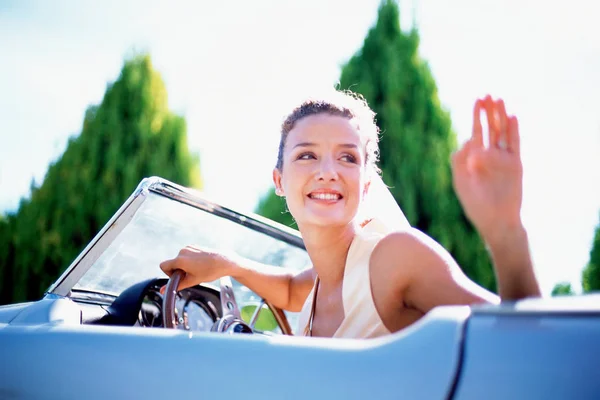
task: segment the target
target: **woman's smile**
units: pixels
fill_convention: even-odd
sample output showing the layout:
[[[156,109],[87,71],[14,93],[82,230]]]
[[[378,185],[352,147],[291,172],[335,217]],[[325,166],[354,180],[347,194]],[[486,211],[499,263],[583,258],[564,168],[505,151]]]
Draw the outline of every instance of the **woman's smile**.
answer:
[[[318,204],[322,204],[326,205],[330,204],[334,204],[338,202],[344,198],[341,193],[335,190],[327,189],[319,189],[310,192],[307,196],[309,199],[314,201]]]

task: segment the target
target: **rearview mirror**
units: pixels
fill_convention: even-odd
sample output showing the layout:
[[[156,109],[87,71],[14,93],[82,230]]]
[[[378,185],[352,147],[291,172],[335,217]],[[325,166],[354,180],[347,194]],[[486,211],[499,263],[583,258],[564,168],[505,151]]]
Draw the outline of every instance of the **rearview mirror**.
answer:
[[[262,331],[273,331],[277,329],[278,325],[276,320],[273,314],[267,305],[263,304],[258,316],[257,320],[253,328]],[[240,311],[240,315],[245,322],[249,324],[259,304],[249,304],[242,307]]]

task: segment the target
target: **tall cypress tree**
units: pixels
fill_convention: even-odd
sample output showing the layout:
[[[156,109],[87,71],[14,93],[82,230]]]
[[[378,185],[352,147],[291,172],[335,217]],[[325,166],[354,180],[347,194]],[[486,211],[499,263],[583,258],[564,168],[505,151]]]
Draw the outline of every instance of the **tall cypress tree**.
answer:
[[[590,259],[582,274],[582,284],[584,292],[600,291],[600,223],[595,231],[592,247],[590,254]]]
[[[13,238],[14,226],[14,216],[10,215],[6,217],[0,216],[0,305],[10,301],[12,294],[12,284],[14,280],[14,269],[11,268],[14,260],[14,242]]]
[[[377,23],[369,32],[360,51],[343,67],[340,82],[341,87],[361,93],[377,115],[377,123],[383,133],[380,144],[380,164],[383,178],[412,225],[433,237],[451,253],[469,277],[486,288],[495,290],[495,278],[488,255],[479,236],[464,214],[452,186],[451,155],[456,148],[456,134],[452,131],[450,115],[441,107],[436,85],[428,65],[418,54],[419,36],[415,28],[406,33],[401,30],[398,5],[394,0],[384,0],[380,5]]]
[[[480,238],[466,217],[453,190],[450,160],[451,154],[456,148],[456,136],[452,130],[450,115],[441,108],[436,85],[427,63],[418,56],[419,35],[415,27],[408,33],[401,31],[398,4],[391,0],[384,0],[380,5],[377,22],[365,38],[363,46],[342,69],[339,87],[362,94],[377,115],[377,123],[383,135],[380,144],[380,164],[383,178],[412,225],[430,235],[443,245],[455,258],[469,277],[481,285],[495,291],[495,278],[488,255]],[[271,189],[257,207],[257,213],[290,225],[291,217]]]
[[[158,175],[186,186],[200,187],[199,159],[188,150],[185,120],[169,111],[165,86],[160,76],[153,68],[149,55],[138,55],[127,60],[118,79],[109,86],[100,105],[89,107],[85,114],[81,134],[70,139],[63,155],[49,167],[41,187],[36,187],[32,182],[30,198],[21,201],[18,211],[0,226],[0,249],[7,250],[7,256],[0,257],[2,303],[38,298],[69,264],[116,211],[144,177]]]

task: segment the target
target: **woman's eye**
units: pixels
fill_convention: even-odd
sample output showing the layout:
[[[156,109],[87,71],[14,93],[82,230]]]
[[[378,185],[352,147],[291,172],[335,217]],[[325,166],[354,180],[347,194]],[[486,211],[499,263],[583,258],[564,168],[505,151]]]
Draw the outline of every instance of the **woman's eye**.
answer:
[[[315,158],[313,154],[311,153],[302,153],[296,158],[299,160],[306,160],[313,159]]]
[[[356,163],[356,157],[353,157],[355,156],[348,154],[346,154],[341,157],[342,160],[347,162]]]

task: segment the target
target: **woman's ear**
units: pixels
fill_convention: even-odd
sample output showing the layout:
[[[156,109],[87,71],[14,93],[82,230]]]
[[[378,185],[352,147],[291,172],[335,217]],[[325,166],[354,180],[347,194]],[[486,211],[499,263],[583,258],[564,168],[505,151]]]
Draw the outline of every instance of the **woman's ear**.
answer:
[[[278,168],[274,168],[272,176],[273,176],[273,180],[275,187],[275,194],[283,198],[284,194],[283,188],[281,182],[281,178],[282,178],[280,170]]]

